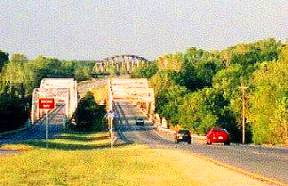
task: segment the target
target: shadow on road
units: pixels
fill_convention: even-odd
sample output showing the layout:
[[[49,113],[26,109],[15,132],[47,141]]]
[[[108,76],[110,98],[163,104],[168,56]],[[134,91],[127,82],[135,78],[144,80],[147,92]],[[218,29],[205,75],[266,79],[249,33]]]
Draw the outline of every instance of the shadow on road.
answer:
[[[100,144],[72,144],[66,143],[52,142],[48,142],[48,149],[61,150],[68,151],[87,150],[91,150],[102,149],[111,148],[111,147],[110,143]],[[42,140],[44,141],[29,141],[22,143],[30,146],[42,148],[46,148],[46,141]],[[115,144],[114,147],[126,146],[129,144],[122,143],[120,144]]]
[[[10,144],[21,143],[22,141],[31,140],[38,140],[45,139],[46,133],[44,124],[36,124],[30,128],[14,134],[3,136],[0,137],[0,145],[3,144]],[[49,124],[49,139],[54,138],[55,138],[56,135],[63,131],[63,126],[58,124]]]
[[[15,135],[7,137],[7,139],[0,139],[0,150],[2,150],[0,154],[6,154],[11,151],[4,151],[7,147],[11,149],[11,146],[16,149],[13,153],[21,152],[21,150],[16,150],[20,147],[26,146],[41,148],[45,148],[48,144],[48,149],[61,150],[67,151],[84,150],[90,150],[110,148],[111,144],[110,135],[104,133],[99,136],[94,136],[95,132],[81,132],[67,131],[63,133],[58,133],[64,130],[55,130],[50,137],[47,144],[45,138],[45,130],[37,128],[36,130],[38,135],[33,135],[35,132],[28,131]],[[126,142],[122,140],[116,140],[113,146],[115,147],[124,146],[131,144]],[[42,131],[43,134],[39,135],[39,130]],[[1,142],[4,147],[1,149]],[[40,127],[42,126],[37,126]]]
[[[55,139],[64,139],[77,141],[81,141],[85,142],[86,140],[86,142],[99,140],[109,139],[111,137],[108,135],[106,136],[93,137],[81,136],[56,136]]]

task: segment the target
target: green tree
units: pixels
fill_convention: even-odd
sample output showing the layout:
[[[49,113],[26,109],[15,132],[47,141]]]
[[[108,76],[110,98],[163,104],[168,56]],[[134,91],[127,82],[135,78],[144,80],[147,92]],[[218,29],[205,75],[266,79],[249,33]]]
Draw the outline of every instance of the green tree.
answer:
[[[17,53],[13,54],[12,55],[10,61],[13,63],[22,63],[22,64],[26,62],[28,62],[28,61],[27,57],[23,54]]]
[[[178,72],[181,68],[183,61],[183,55],[180,53],[177,53],[173,54],[168,54],[160,57],[156,59],[156,63],[160,71],[176,71]]]
[[[156,106],[156,110],[160,115],[165,117],[167,119],[174,125],[178,124],[179,120],[179,106],[182,105],[183,101],[183,98],[186,93],[186,88],[175,84],[172,84],[172,85],[164,89],[163,88],[157,98]]]
[[[157,73],[158,69],[158,67],[156,63],[152,62],[150,63],[143,66],[144,67],[139,67],[134,70],[131,75],[132,78],[150,78],[155,74]]]
[[[187,90],[185,87],[177,85],[173,80],[173,76],[174,72],[160,71],[158,73],[153,76],[150,80],[150,85],[154,88],[154,92],[156,100],[156,112],[163,116],[170,121],[173,125],[178,124],[179,114],[179,106],[182,104],[184,95],[186,94]]]
[[[209,88],[205,88],[200,90],[186,95],[182,106],[180,106],[180,118],[179,120],[181,125],[199,134],[206,134],[208,130],[215,126],[222,126],[219,122],[220,117],[223,112],[224,107],[226,103],[221,93],[216,91],[215,89]]]
[[[75,112],[74,116],[76,123],[76,129],[79,130],[84,131],[88,131],[92,130],[99,131],[103,130],[105,128],[104,121],[104,117],[106,113],[105,110],[105,106],[101,106],[96,103],[95,100],[94,96],[92,92],[88,92],[86,96],[85,97],[81,99]]]
[[[230,47],[220,52],[220,57],[223,61],[224,66],[227,67],[231,65],[229,64],[239,64],[244,67],[243,68],[243,72],[248,68],[247,72],[256,64],[261,62],[268,61],[278,60],[282,47],[281,41],[276,41],[275,39],[271,38],[272,39],[260,40],[258,41],[253,43],[243,44],[239,44],[232,47]]]
[[[287,42],[284,46],[283,44],[283,48],[282,46],[281,51],[279,55],[279,60],[282,61],[288,61],[288,44]]]
[[[2,70],[1,77],[2,86],[1,87],[9,86],[9,89],[6,91],[9,91],[9,94],[12,95],[23,97],[25,96],[25,89],[24,84],[26,81],[24,67],[27,61],[27,59],[24,55],[20,54],[13,54],[9,63],[6,63]]]
[[[192,91],[206,87],[211,87],[212,85],[212,79],[215,74],[220,70],[224,67],[223,66],[222,61],[218,58],[217,53],[213,53],[209,52],[199,49],[193,48],[189,48],[184,55],[184,61],[178,74],[176,81],[179,84],[186,87],[187,88]]]
[[[288,100],[288,62],[275,62],[277,63],[266,64],[261,66],[261,68],[254,73],[253,84],[255,89],[250,99],[250,116],[249,120],[253,122],[252,126],[253,132],[253,139],[254,143],[259,144],[265,143],[272,144],[283,143],[287,143],[288,135]]]
[[[28,119],[29,113],[28,115],[28,110],[26,106],[26,100],[21,99],[15,96],[8,96],[7,94],[3,94],[1,95],[0,96],[0,132],[11,130],[13,130],[24,126],[24,122]]]
[[[90,73],[89,67],[85,66],[83,66],[77,65],[77,67],[74,72],[74,76],[77,81],[81,81],[88,80],[91,78]]]
[[[2,68],[7,61],[8,63],[9,58],[9,54],[4,52],[0,50],[0,74],[2,69]]]

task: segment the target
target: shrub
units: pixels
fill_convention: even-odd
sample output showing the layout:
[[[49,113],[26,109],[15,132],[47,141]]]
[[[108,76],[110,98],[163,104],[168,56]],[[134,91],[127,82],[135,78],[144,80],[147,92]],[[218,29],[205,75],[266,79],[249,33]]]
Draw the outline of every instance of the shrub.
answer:
[[[26,109],[24,100],[17,97],[5,95],[1,95],[3,96],[0,96],[0,116],[1,120],[0,125],[0,132],[3,131],[7,131],[16,129],[24,126],[25,121],[28,119],[28,112]]]
[[[78,130],[85,131],[91,130],[96,131],[100,131],[105,129],[105,126],[104,117],[106,113],[105,108],[105,106],[99,105],[95,102],[95,99],[93,93],[89,92],[88,92],[85,97],[81,99],[75,112],[74,115],[76,126],[75,128]]]

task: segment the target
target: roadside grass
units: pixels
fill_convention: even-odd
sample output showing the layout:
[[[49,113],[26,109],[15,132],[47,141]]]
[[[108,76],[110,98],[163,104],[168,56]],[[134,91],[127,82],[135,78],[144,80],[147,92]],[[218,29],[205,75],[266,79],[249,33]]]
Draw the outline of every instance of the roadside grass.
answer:
[[[107,132],[101,132],[99,133],[64,133],[55,139],[49,139],[47,150],[45,140],[31,140],[21,144],[4,145],[2,149],[11,149],[15,150],[28,149],[25,153],[16,154],[0,158],[0,174],[2,175],[0,179],[0,185],[96,185],[149,185],[153,184],[162,185],[167,185],[171,183],[185,182],[179,171],[172,167],[164,157],[164,154],[158,152],[146,146],[140,145],[129,145],[119,144],[111,150],[109,135]]]
[[[101,149],[110,147],[110,141],[109,133],[107,132],[90,133],[78,132],[72,132],[68,133],[63,133],[55,138],[56,139],[52,139],[48,140],[48,149],[61,150],[73,151],[78,150],[90,150]],[[31,140],[24,143],[28,145],[40,148],[46,148],[46,140]]]
[[[110,147],[110,140],[107,132],[99,133],[66,133],[62,134],[56,139],[49,140],[49,147],[46,149],[45,141],[29,141],[24,144],[16,144],[12,145],[14,149],[27,147],[29,150],[22,153],[0,157],[0,185],[114,185],[132,186],[137,185],[211,185],[219,184],[226,185],[261,185],[257,181],[249,179],[243,176],[202,160],[190,153],[181,151],[174,149],[153,149],[143,145],[137,145],[133,144],[116,146],[112,150]],[[10,146],[5,144],[4,148],[8,148]],[[212,179],[212,184],[208,179]]]
[[[90,133],[78,132],[66,132],[68,133],[63,133],[53,139],[49,139],[47,145],[48,143],[48,149],[61,150],[85,150],[101,148],[109,147],[110,145],[110,140],[109,133],[107,132]],[[4,145],[0,148],[2,149],[7,150],[13,150],[24,151],[31,150],[39,148],[46,148],[46,140],[28,140],[26,141],[25,141],[20,144],[12,144]]]

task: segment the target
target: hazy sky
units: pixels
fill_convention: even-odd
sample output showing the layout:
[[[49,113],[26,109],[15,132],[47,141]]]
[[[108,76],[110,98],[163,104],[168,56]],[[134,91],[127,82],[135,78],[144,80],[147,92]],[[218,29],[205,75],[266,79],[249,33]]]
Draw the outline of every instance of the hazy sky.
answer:
[[[56,57],[62,59],[99,59],[119,54],[135,54],[151,59],[170,52],[183,51],[187,48],[194,46],[206,49],[221,49],[240,42],[245,42],[272,37],[285,41],[288,37],[288,1],[266,0],[261,1],[245,0],[209,1],[201,0],[197,1],[189,0],[98,0],[91,1],[87,0],[63,1],[25,0],[0,0],[0,49],[10,53],[20,52],[31,58],[41,55]]]

